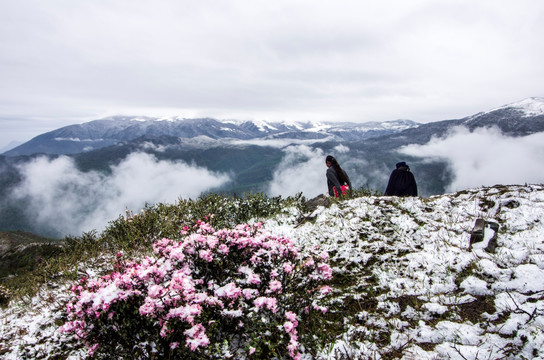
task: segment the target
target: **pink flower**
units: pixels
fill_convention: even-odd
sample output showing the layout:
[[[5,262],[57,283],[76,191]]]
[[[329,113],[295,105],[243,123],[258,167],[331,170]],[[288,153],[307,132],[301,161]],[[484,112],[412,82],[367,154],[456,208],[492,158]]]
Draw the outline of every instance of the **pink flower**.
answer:
[[[281,282],[277,280],[274,280],[270,282],[270,291],[273,292],[280,292],[282,290],[282,286]]]
[[[146,301],[140,306],[139,311],[140,315],[142,315],[144,316],[152,314],[155,310],[155,304],[151,301],[147,301],[151,299],[147,298],[146,297]]]
[[[218,247],[218,252],[224,255],[227,255],[229,253],[229,249],[227,245],[225,244],[220,244]]]
[[[212,251],[208,249],[209,250],[201,250],[199,253],[199,257],[206,261],[210,262],[213,261]]]
[[[301,356],[299,352],[298,351],[299,343],[298,345],[298,340],[296,334],[295,335],[291,335],[291,338],[289,343],[287,347],[288,348],[288,352],[291,357],[291,358],[296,359],[294,360],[300,359]]]
[[[254,300],[254,305],[258,308],[262,308],[264,307],[274,313],[277,312],[277,300],[276,298],[266,297],[260,297]]]
[[[158,285],[151,285],[148,291],[148,296],[153,299],[161,297],[165,292],[166,291],[162,286]]]
[[[256,274],[253,273],[248,276],[248,282],[251,284],[257,285],[261,283],[260,276],[257,274]]]
[[[97,342],[96,344],[95,344],[90,347],[88,352],[90,356],[93,356],[97,349],[98,349],[99,345]]]
[[[215,290],[215,295],[219,297],[225,297],[231,299],[235,299],[241,296],[242,292],[240,288],[238,288],[234,282],[232,282],[228,284]]]
[[[210,342],[208,338],[205,333],[205,328],[201,324],[197,324],[183,333],[187,335],[186,342],[189,347],[191,351],[195,351],[199,347],[206,347]]]
[[[327,260],[329,259],[329,255],[328,252],[325,251],[323,252],[318,256],[323,260]]]
[[[308,258],[304,264],[304,266],[309,267],[311,267],[315,265],[315,263],[314,259],[310,257],[311,258]]]
[[[212,249],[216,248],[219,241],[215,236],[207,236],[207,244],[210,249]]]
[[[294,268],[294,266],[290,263],[284,263],[283,265],[284,271],[288,274],[292,272]]]
[[[322,294],[325,295],[331,292],[332,290],[332,288],[330,286],[326,285],[324,286],[323,286],[319,289]]]
[[[286,318],[292,322],[297,322],[298,325],[297,319],[297,315],[294,312],[290,311],[289,311],[285,313]]]
[[[256,348],[254,347],[250,347],[249,350],[249,355],[251,355],[255,353],[256,352]]]
[[[174,260],[183,261],[185,258],[185,256],[183,252],[184,249],[181,247],[176,247],[171,250],[169,254],[169,257]]]
[[[313,308],[318,311],[321,311],[323,314],[327,312],[328,310],[328,308],[323,306],[314,305]]]
[[[243,295],[245,299],[250,299],[255,297],[259,295],[259,291],[255,289],[254,289],[247,288],[242,290],[242,295]]]
[[[292,322],[290,321],[286,321],[283,326],[287,334],[291,332],[296,328]]]
[[[332,270],[328,264],[324,263],[320,263],[318,266],[318,268],[321,273],[325,279],[330,279],[332,276]]]
[[[175,317],[186,321],[192,325],[195,316],[201,315],[202,307],[198,304],[192,304],[170,309],[167,316],[169,318],[173,318]]]

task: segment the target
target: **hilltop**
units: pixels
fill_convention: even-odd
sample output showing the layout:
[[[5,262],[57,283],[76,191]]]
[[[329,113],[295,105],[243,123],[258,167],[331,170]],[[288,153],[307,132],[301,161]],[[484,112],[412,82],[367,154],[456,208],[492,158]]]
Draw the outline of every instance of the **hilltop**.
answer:
[[[402,198],[365,195],[309,210],[296,201],[289,203],[274,202],[267,207],[280,209],[272,216],[253,216],[252,221],[263,220],[265,228],[271,232],[291,239],[303,254],[317,247],[329,253],[333,276],[329,283],[333,291],[325,298],[328,310],[322,317],[312,337],[320,345],[317,351],[301,353],[303,359],[505,359],[544,359],[544,224],[544,185],[496,185],[425,198]],[[86,352],[69,336],[59,333],[58,328],[66,320],[65,305],[70,296],[69,289],[76,279],[51,278],[26,305],[14,302],[0,314],[0,348],[4,359],[70,357],[71,359],[86,358]],[[113,257],[103,252],[79,265],[78,276],[95,277],[111,267]],[[223,203],[216,206],[218,218],[236,222],[241,212],[250,213],[257,203],[238,203],[230,208]],[[131,230],[138,217],[132,216],[111,225],[109,233],[125,228],[128,235],[143,234]],[[471,244],[471,233],[478,218],[484,219],[487,224],[482,242]],[[158,225],[142,236],[149,238],[168,235],[156,233]],[[498,246],[492,252],[485,248],[494,237]],[[163,221],[148,208],[147,216]],[[150,250],[142,246],[139,254]],[[187,213],[179,208],[179,217]],[[169,216],[168,221],[177,221]]]

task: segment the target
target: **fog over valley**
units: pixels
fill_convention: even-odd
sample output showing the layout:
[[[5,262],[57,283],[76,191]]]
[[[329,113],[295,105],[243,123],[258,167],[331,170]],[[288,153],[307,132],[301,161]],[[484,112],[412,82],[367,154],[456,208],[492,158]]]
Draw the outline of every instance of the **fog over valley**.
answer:
[[[143,151],[153,149],[160,155],[169,151],[167,146],[159,146],[146,143],[141,150],[130,153],[117,164],[109,166],[108,171],[89,170],[85,171],[79,169],[74,159],[65,155],[53,158],[41,156],[17,165],[22,179],[3,201],[3,206],[8,201],[25,204],[24,215],[39,229],[46,228],[56,236],[77,235],[94,229],[99,231],[127,210],[138,214],[147,204],[164,203],[175,203],[178,198],[194,199],[209,191],[229,192],[236,177],[233,170],[217,171],[189,162],[178,160],[164,160]],[[445,192],[451,192],[475,187],[508,184],[544,183],[544,173],[539,165],[544,155],[544,132],[522,137],[505,136],[498,128],[478,129],[472,132],[463,127],[455,127],[444,137],[433,137],[428,143],[407,145],[390,154],[386,163],[376,161],[365,153],[350,148],[351,143],[338,144],[328,148],[321,143],[294,143],[281,148],[281,160],[270,170],[271,180],[256,189],[270,196],[291,196],[301,193],[308,199],[327,192],[324,157],[329,154],[336,156],[342,166],[349,174],[354,188],[365,187],[383,194],[390,173],[396,162],[406,160],[415,176],[422,196],[433,195],[425,193],[426,184],[437,179],[431,179],[422,169],[432,163],[444,163],[452,179],[438,179],[445,182]],[[272,146],[278,146],[278,140],[269,140]],[[268,140],[261,140],[260,145],[265,147]]]

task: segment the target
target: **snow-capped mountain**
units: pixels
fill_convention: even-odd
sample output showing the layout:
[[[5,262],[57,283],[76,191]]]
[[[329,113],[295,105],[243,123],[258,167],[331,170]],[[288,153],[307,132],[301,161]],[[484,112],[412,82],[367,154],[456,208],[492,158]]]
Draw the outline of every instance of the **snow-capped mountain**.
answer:
[[[517,111],[521,113],[526,117],[532,117],[537,116],[544,115],[544,98],[540,97],[531,97],[511,104],[502,106],[498,108],[494,109],[488,112],[494,112],[502,110],[510,110]]]
[[[192,143],[198,142],[198,138],[217,140],[263,140],[278,139],[350,141],[368,142],[369,146],[375,147],[378,143],[392,149],[407,144],[428,142],[432,136],[439,137],[445,135],[451,128],[461,125],[468,127],[471,131],[477,128],[497,127],[507,136],[523,136],[544,131],[544,97],[532,97],[459,119],[445,120],[423,124],[408,120],[398,120],[382,122],[353,123],[347,122],[289,122],[222,120],[207,118],[189,119],[177,117],[165,117],[117,116],[64,127],[42,134],[4,153],[7,156],[30,155],[38,153],[51,154],[74,154],[95,150],[140,138],[154,139],[166,136],[186,141],[190,138]]]
[[[431,137],[441,137],[446,136],[451,129],[455,127],[462,126],[466,127],[471,131],[480,128],[498,128],[505,135],[514,137],[521,136],[525,136],[544,131],[544,98],[532,97],[524,100],[506,105],[487,111],[479,113],[459,119],[445,120],[423,124],[395,133],[389,135],[383,138],[370,139],[366,142],[366,146],[371,147],[379,146],[391,149],[410,144],[424,144],[430,141]]]
[[[408,120],[398,120],[385,122],[353,123],[276,122],[260,121],[239,121],[233,120],[221,121],[209,118],[192,119],[172,118],[130,117],[118,116],[64,127],[38,136],[4,154],[8,156],[29,155],[37,153],[54,154],[73,154],[98,149],[116,144],[123,141],[130,141],[140,137],[155,138],[163,136],[170,136],[185,139],[192,139],[204,136],[215,140],[226,139],[246,140],[255,139],[316,139],[357,140],[394,133],[413,127],[418,127],[418,123]]]

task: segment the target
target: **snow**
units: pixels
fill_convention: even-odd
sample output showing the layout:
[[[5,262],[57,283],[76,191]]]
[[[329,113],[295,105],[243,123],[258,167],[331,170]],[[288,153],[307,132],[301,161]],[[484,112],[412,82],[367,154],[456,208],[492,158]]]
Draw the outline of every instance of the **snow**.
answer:
[[[509,108],[514,108],[524,113],[526,117],[544,115],[544,98],[536,97],[532,97],[526,99],[491,110],[492,111],[504,109]]]
[[[329,208],[320,207],[311,213],[301,214],[294,209],[286,209],[284,214],[266,221],[265,226],[277,234],[291,237],[302,250],[318,245],[330,253],[334,273],[356,274],[355,282],[341,291],[333,291],[340,303],[349,297],[363,302],[371,295],[377,302],[374,310],[362,308],[353,316],[345,315],[345,332],[319,354],[318,359],[338,359],[343,358],[376,359],[385,358],[399,348],[403,359],[486,359],[522,358],[544,359],[544,230],[544,185],[511,185],[470,189],[453,194],[423,198],[405,198],[378,196],[363,197],[333,204]],[[74,345],[74,340],[57,331],[70,290],[67,284],[55,287],[47,286],[28,304],[12,304],[0,313],[0,346],[4,359],[45,357],[59,348],[72,349],[70,359],[86,359],[86,353]],[[478,217],[499,223],[495,253],[486,252],[484,244],[469,248],[470,233]],[[389,344],[373,342],[373,336],[379,332],[389,335]],[[486,227],[486,243],[491,235]],[[405,304],[400,299],[413,299]],[[310,359],[309,353],[303,359]]]

